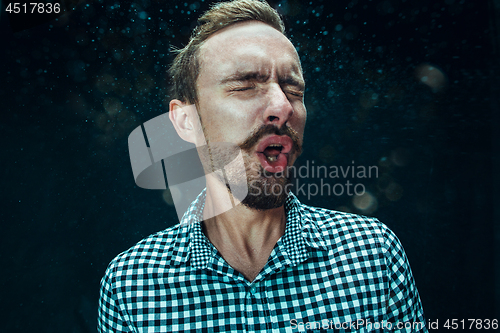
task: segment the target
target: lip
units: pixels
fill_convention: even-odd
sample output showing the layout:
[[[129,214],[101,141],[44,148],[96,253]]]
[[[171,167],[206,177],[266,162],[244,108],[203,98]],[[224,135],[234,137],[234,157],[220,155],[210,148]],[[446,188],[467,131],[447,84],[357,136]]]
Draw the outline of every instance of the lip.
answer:
[[[278,144],[282,146],[283,148],[280,153],[281,154],[287,154],[292,150],[293,144],[292,139],[288,136],[284,135],[286,136],[271,135],[264,138],[258,145],[256,151],[258,153],[263,153],[266,148],[270,145],[274,144]]]

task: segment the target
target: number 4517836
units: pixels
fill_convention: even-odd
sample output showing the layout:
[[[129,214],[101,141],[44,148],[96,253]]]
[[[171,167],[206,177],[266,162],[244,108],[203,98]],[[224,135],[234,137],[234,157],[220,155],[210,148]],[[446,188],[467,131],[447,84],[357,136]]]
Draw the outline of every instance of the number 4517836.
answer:
[[[492,319],[494,320],[486,319],[469,319],[465,320],[465,319],[460,320],[456,319],[447,319],[444,325],[445,329],[450,329],[454,330],[459,329],[476,329],[480,330],[483,329],[487,330],[491,329],[494,330],[498,329],[499,325],[498,323],[498,319]]]
[[[56,14],[61,12],[61,7],[60,3],[52,3],[46,2],[48,3],[9,3],[6,8],[6,12],[16,14],[21,13],[25,14],[34,13],[45,14],[56,13]]]

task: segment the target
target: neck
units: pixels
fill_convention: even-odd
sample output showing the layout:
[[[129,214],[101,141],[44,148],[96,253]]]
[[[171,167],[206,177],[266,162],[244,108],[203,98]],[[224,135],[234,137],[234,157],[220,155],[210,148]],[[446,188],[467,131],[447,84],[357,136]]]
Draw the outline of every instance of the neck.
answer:
[[[205,221],[204,230],[207,237],[230,265],[241,273],[250,281],[254,279],[267,262],[269,256],[276,243],[285,232],[286,218],[284,206],[263,211],[249,208],[239,203],[221,183],[210,186],[207,182],[207,193],[204,214]],[[235,206],[231,207],[234,202]]]

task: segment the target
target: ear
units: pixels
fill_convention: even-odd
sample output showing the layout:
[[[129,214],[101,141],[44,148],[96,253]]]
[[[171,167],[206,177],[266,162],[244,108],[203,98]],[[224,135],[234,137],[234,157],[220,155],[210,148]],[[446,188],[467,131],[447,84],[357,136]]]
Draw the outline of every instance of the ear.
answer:
[[[199,120],[195,105],[189,105],[179,100],[175,99],[170,101],[169,106],[169,118],[179,136],[184,140],[191,143],[197,144],[197,131],[202,129],[199,125]]]

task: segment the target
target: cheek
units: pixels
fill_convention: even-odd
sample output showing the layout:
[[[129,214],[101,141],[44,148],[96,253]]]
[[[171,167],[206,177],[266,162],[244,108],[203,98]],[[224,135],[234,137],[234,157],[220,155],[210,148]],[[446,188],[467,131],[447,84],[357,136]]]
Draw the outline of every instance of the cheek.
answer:
[[[212,110],[203,117],[203,123],[207,137],[214,142],[216,141],[239,142],[243,141],[254,126],[251,114],[237,107],[229,108],[220,107],[216,110]]]
[[[307,112],[305,108],[302,103],[302,105],[296,108],[295,107],[294,115],[293,119],[290,122],[293,127],[294,125],[294,129],[298,131],[301,135],[304,131],[307,117]]]
[[[225,131],[232,133],[236,133],[236,135],[243,135],[254,127],[258,116],[258,112],[257,108],[250,105],[246,105],[243,103],[238,103],[226,108],[222,107],[218,109],[216,117],[218,122],[223,126]]]

